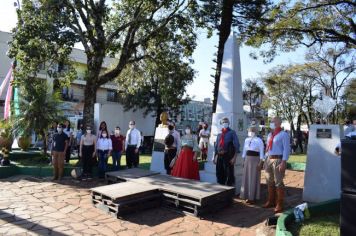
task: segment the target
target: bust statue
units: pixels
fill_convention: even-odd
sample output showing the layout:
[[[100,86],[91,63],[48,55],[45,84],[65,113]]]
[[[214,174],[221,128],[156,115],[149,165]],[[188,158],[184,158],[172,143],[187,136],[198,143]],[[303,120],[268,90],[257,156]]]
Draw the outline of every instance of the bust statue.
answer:
[[[168,122],[167,124],[168,116],[167,112],[163,112],[160,114],[160,118],[161,124],[158,126],[161,127],[166,127],[164,128],[168,127]]]

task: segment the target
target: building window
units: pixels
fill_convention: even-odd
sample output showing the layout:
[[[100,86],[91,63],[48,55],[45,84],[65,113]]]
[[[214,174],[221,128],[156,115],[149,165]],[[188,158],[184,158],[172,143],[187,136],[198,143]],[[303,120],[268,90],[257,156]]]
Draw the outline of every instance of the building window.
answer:
[[[107,90],[107,101],[112,102],[118,102],[118,95],[117,91],[113,90]]]

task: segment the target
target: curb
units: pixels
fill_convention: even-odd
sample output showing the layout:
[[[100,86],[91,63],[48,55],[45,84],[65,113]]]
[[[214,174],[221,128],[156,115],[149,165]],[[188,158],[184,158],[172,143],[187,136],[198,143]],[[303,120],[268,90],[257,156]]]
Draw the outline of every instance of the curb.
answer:
[[[9,165],[11,166],[6,166],[0,167],[0,179],[5,178],[7,178],[16,175],[30,175],[36,177],[48,177],[53,176],[53,167],[50,166],[46,167],[25,166],[23,166]],[[69,166],[65,167],[64,166],[64,171],[63,175],[66,176],[71,176],[71,171],[75,168],[77,167],[73,166],[67,167]],[[95,176],[97,173],[97,168],[93,167],[92,171]]]
[[[340,211],[340,199],[332,199],[334,200],[330,200],[323,202],[309,205],[308,208],[310,212],[311,216],[316,215],[331,213],[337,212]],[[276,229],[276,236],[294,236],[287,230],[286,225],[286,224],[290,222],[295,219],[294,218],[293,208],[286,211],[280,216],[278,218]]]

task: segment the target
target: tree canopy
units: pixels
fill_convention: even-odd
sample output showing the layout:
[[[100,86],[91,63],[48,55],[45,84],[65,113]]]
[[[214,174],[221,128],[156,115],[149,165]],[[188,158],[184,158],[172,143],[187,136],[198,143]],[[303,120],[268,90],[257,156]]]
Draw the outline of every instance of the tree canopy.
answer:
[[[42,63],[62,63],[70,65],[69,56],[75,43],[79,43],[83,46],[87,59],[87,72],[85,77],[86,83],[84,91],[85,98],[84,103],[84,122],[93,125],[94,104],[96,101],[96,91],[102,85],[115,79],[129,65],[150,57],[151,50],[147,50],[150,45],[158,47],[161,43],[170,42],[181,45],[185,55],[191,55],[195,47],[195,24],[191,16],[196,10],[198,6],[195,0],[123,0],[119,1],[93,0],[40,0],[36,6],[29,0],[23,0],[22,9],[18,11],[19,21],[17,29],[13,31],[13,38],[11,45],[10,56],[15,58],[19,61],[18,76],[25,78],[24,82],[32,82],[28,77],[35,77]],[[102,72],[103,59],[108,56],[116,58],[115,63],[107,70]],[[66,70],[60,78],[70,75],[69,79],[75,77],[72,70]]]
[[[184,48],[179,44],[168,44],[160,44],[159,47],[153,47],[148,49],[155,52],[154,56],[150,57],[145,60],[129,65],[123,72],[117,80],[118,84],[126,89],[120,92],[119,101],[124,105],[125,109],[140,108],[145,110],[145,115],[151,113],[156,116],[156,125],[159,125],[159,116],[162,111],[166,110],[177,111],[182,104],[187,100],[184,97],[186,85],[190,84],[193,80],[195,72],[190,65],[193,60],[189,57],[184,57]]]
[[[263,15],[264,21],[257,21],[255,27],[250,29],[247,34],[242,35],[243,40],[250,46],[259,47],[264,44],[268,44],[270,49],[261,51],[261,55],[271,61],[279,51],[290,51],[302,45],[309,47],[317,44],[322,45],[326,43],[342,43],[344,47],[356,49],[356,25],[354,19],[356,11],[356,4],[354,1],[322,0],[299,0],[295,1],[287,0],[282,0],[275,4],[267,13]]]

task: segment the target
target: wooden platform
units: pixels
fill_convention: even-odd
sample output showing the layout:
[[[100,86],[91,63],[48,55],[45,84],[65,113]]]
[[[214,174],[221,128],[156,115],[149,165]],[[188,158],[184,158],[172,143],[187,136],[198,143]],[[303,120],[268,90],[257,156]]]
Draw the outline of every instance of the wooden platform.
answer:
[[[163,196],[163,205],[180,211],[197,216],[206,213],[218,210],[232,203],[232,200],[235,194],[235,188],[232,187],[186,179],[178,178],[166,175],[156,175],[132,180],[134,182],[140,184],[145,184],[159,188]]]
[[[94,206],[104,211],[113,216],[118,217],[123,215],[129,213],[135,212],[154,207],[160,206],[162,201],[162,194],[157,187],[144,184],[140,184],[131,182],[126,182],[124,183],[114,184],[95,188],[91,189],[92,193],[92,202]]]
[[[130,169],[127,169],[118,171],[106,172],[106,174],[105,176],[108,184],[124,182],[134,179],[135,179],[148,176],[157,175],[161,173],[157,172],[156,172],[138,168],[134,168]]]
[[[162,175],[157,172],[136,168],[105,173],[108,183],[116,183],[109,185],[91,189],[92,193],[92,201],[95,207],[99,208],[116,217],[129,213],[155,207],[162,205],[181,212],[197,216],[206,213],[219,210],[224,207],[232,203],[236,188],[222,185],[174,177],[167,175]]]

